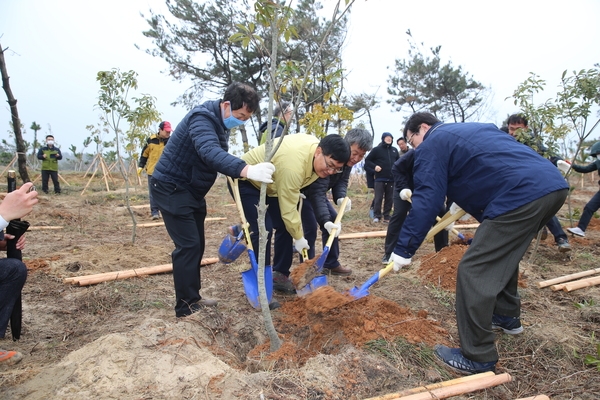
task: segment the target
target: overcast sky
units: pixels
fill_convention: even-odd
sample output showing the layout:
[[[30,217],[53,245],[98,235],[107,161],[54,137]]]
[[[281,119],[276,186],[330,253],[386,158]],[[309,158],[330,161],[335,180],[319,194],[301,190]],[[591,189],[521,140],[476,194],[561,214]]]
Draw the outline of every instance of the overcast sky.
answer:
[[[549,92],[540,102],[554,96],[562,71],[592,68],[600,59],[598,40],[600,36],[600,0],[572,0],[568,2],[522,1],[485,2],[481,1],[441,1],[357,0],[350,17],[348,41],[344,53],[344,65],[348,70],[347,89],[352,93],[378,93],[382,104],[373,114],[376,137],[389,130],[397,139],[402,128],[402,116],[385,103],[387,80],[395,59],[407,57],[407,29],[411,30],[414,39],[425,44],[425,48],[442,45],[441,57],[463,67],[474,79],[491,88],[493,93],[492,112],[486,122],[500,123],[509,113],[518,111],[512,103],[504,100],[533,71],[548,82]],[[83,140],[90,135],[84,126],[98,123],[98,111],[94,109],[99,87],[95,79],[97,71],[119,67],[123,71],[132,69],[139,73],[139,93],[148,93],[156,97],[162,117],[176,125],[188,110],[169,106],[187,87],[165,75],[166,62],[153,58],[133,46],[151,47],[151,42],[141,34],[148,27],[140,12],[165,10],[164,0],[105,0],[101,2],[66,0],[3,0],[0,15],[0,45],[9,49],[6,56],[11,88],[17,100],[21,120],[27,131],[26,140],[33,141],[33,133],[29,128],[33,120],[42,126],[41,136],[51,131],[64,151],[72,144],[81,149]],[[0,138],[9,141],[10,115],[4,92],[0,112]],[[324,5],[332,4],[334,0],[323,0]]]

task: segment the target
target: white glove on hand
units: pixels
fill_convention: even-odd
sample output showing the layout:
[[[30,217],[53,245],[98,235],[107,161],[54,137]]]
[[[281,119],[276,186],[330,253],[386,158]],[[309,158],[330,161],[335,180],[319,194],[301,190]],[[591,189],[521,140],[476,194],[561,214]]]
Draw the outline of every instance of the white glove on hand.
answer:
[[[347,212],[351,210],[351,199],[348,199],[344,212]],[[337,200],[337,206],[340,207],[344,199],[345,198],[341,198]]]
[[[305,200],[306,198],[306,196],[302,193],[300,191],[299,198]]]
[[[392,255],[392,259],[394,263],[393,270],[396,272],[400,271],[404,266],[408,266],[411,262],[411,258],[405,258],[401,256],[394,253]]]
[[[400,198],[405,201],[409,201],[411,199],[412,195],[412,191],[409,189],[405,188],[400,191]]]
[[[449,210],[451,215],[453,215],[463,209],[455,203],[453,202],[451,205]]]
[[[451,223],[444,228],[445,230],[449,232],[453,230],[454,226],[454,222]]]
[[[275,166],[271,163],[264,162],[254,165],[248,165],[247,178],[252,180],[261,182],[269,184],[269,183],[273,183],[272,175],[275,171]]]
[[[571,167],[569,163],[563,160],[558,160],[557,163],[557,168],[564,173],[567,173],[570,168]]]
[[[340,224],[336,224],[330,221],[329,221],[324,224],[324,227],[328,232],[331,235],[333,229],[336,229],[335,235],[336,239],[340,234],[341,230],[341,222]]]
[[[294,241],[294,246],[298,253],[302,254],[302,249],[306,249],[309,250],[310,248],[307,241],[303,236],[302,238],[295,240]]]

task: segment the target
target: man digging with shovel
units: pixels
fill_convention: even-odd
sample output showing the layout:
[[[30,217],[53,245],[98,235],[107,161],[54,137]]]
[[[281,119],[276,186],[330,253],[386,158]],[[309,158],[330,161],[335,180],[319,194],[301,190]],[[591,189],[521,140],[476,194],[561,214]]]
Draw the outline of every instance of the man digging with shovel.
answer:
[[[434,222],[437,213],[443,206],[446,196],[481,223],[472,242],[459,264],[456,288],[456,311],[460,348],[451,348],[441,345],[435,346],[435,355],[443,365],[463,374],[472,374],[495,370],[498,354],[494,344],[494,327],[512,335],[522,332],[519,295],[517,290],[519,263],[534,236],[553,217],[563,204],[568,192],[568,185],[558,170],[532,149],[519,143],[492,124],[470,123],[442,123],[430,113],[415,113],[409,119],[403,132],[415,150],[414,171],[414,191],[412,195],[412,208],[403,225],[393,256],[395,272],[410,264],[412,257],[423,241]]]

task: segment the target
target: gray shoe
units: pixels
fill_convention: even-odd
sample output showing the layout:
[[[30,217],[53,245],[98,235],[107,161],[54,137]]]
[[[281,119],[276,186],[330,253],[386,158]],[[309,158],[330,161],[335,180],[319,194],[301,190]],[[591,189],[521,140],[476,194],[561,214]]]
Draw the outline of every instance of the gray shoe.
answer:
[[[289,279],[289,278],[280,272],[276,271],[273,271],[273,289],[277,291],[283,292],[289,294],[295,294],[296,290],[293,284]]]
[[[578,227],[573,227],[575,228],[567,228],[567,231],[577,236],[581,237],[585,237],[585,232]]]
[[[557,243],[559,251],[559,252],[563,253],[571,251],[571,247],[567,239],[562,238],[560,239],[559,239]]]

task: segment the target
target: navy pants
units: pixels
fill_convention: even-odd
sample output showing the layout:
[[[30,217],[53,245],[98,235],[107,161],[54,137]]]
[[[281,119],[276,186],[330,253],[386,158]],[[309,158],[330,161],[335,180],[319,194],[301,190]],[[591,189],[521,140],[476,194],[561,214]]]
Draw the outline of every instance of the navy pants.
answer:
[[[585,231],[593,215],[600,207],[600,192],[599,190],[585,206],[577,226],[583,231]]]
[[[53,183],[55,193],[58,194],[61,192],[60,185],[58,177],[58,172],[56,171],[44,170],[41,171],[42,185],[42,191],[47,194],[49,191],[49,178],[51,178]]]
[[[27,270],[25,264],[17,259],[8,258],[0,260],[0,338],[4,338],[10,317],[17,299],[21,296],[21,292],[26,280],[27,274]]]
[[[393,202],[394,183],[390,181],[389,182],[375,181],[374,188],[375,192],[373,210],[374,208],[374,218],[389,220],[392,208]],[[382,202],[383,204],[383,212],[382,209]]]
[[[171,183],[151,179],[154,198],[160,210],[168,233],[175,245],[175,249],[172,253],[173,277],[176,296],[175,312],[178,318],[192,313],[191,306],[202,298],[199,293],[201,286],[200,265],[205,247],[205,241],[204,224],[207,212],[205,199],[197,200],[188,190]]]
[[[159,214],[159,210],[158,206],[155,201],[154,198],[152,191],[152,178],[150,174],[148,178],[149,202],[152,216],[157,215]]]
[[[266,201],[268,206],[265,218],[265,226],[268,234],[266,248],[265,265],[272,265],[273,270],[289,276],[292,263],[293,253],[293,238],[288,232],[282,219],[277,197],[271,197],[267,196]],[[245,216],[250,228],[250,233],[253,249],[257,255],[259,250],[258,211],[257,205],[259,204],[260,196],[260,191],[249,182],[240,180],[238,182],[241,200]],[[271,258],[271,241],[274,234],[274,245],[273,264],[270,264]]]
[[[546,225],[554,237],[556,243],[558,243],[560,239],[564,239],[567,240],[567,236],[562,227],[557,217],[553,216],[551,220]]]
[[[310,201],[304,200],[301,214],[302,220],[302,226],[305,237],[310,247],[308,251],[309,260],[316,256],[315,246],[317,233],[319,227],[315,215],[314,210]],[[324,264],[324,268],[332,269],[338,267],[340,264],[338,260],[339,256],[339,241],[336,237],[332,242],[328,255]],[[330,202],[327,201],[331,222],[333,222],[337,216],[337,212]],[[323,247],[329,238],[329,232],[322,226],[321,229]]]

